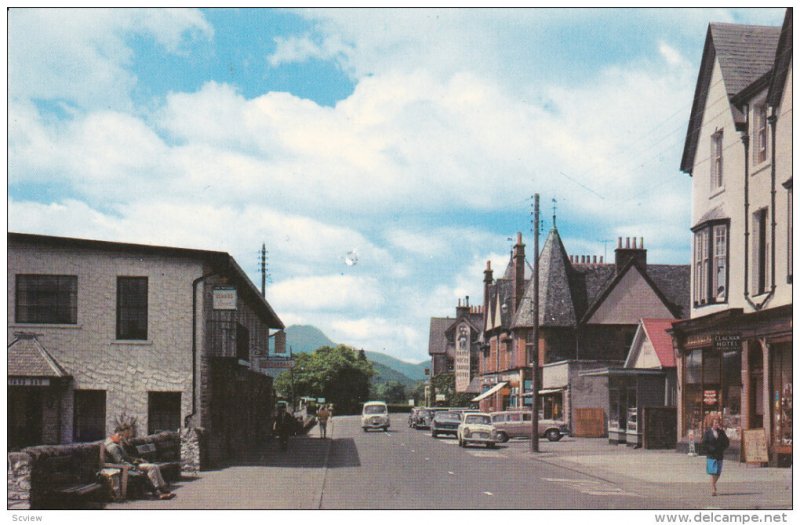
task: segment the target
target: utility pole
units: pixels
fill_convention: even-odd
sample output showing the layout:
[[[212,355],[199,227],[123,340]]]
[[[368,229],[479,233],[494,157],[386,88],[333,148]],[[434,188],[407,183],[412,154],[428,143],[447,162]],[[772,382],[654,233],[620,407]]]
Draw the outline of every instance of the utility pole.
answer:
[[[261,289],[262,297],[266,298],[266,276],[267,272],[266,267],[266,252],[265,243],[262,243],[260,267],[261,273]]]
[[[538,378],[539,370],[538,362],[539,334],[539,220],[539,194],[534,194],[534,209],[532,226],[534,239],[534,266],[533,270],[532,323],[532,341],[531,364],[532,379],[531,384],[532,388],[531,397],[531,410],[532,414],[531,421],[532,426],[531,443],[531,452],[539,452],[538,411],[538,391],[540,387]]]

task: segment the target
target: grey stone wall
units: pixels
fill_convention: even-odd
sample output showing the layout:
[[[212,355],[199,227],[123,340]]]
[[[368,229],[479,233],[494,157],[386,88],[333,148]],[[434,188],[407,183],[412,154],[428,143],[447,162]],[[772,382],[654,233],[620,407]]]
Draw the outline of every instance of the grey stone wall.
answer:
[[[204,430],[201,428],[195,428],[191,427],[180,432],[181,444],[180,452],[181,458],[181,471],[184,476],[197,477],[203,465]]]
[[[18,452],[8,454],[7,487],[7,509],[11,510],[16,509],[29,509],[31,496],[31,473],[32,469],[31,458],[28,454]]]

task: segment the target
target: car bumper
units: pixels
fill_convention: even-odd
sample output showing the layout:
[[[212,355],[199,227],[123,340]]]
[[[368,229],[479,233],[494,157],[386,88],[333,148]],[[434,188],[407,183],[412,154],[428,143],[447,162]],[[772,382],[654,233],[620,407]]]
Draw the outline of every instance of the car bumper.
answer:
[[[491,435],[485,435],[478,433],[474,433],[469,436],[462,436],[462,441],[465,443],[469,443],[492,444],[497,443],[497,439],[492,437]]]
[[[457,435],[457,429],[447,428],[432,428],[431,431],[435,433],[440,435],[444,434]]]

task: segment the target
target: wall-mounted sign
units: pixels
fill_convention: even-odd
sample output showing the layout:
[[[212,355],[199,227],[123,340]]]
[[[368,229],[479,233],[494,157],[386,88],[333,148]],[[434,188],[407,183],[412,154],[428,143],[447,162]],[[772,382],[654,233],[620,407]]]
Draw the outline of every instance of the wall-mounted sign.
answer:
[[[213,291],[212,299],[213,310],[237,310],[237,289],[230,287],[226,287],[224,288],[215,288]]]
[[[274,334],[275,340],[275,354],[286,354],[286,335],[285,331],[281,330]]]
[[[50,386],[50,380],[46,378],[38,378],[16,377],[9,377],[7,381],[7,386]]]
[[[261,360],[261,368],[285,368],[287,369],[295,367],[295,361],[291,359],[281,358],[266,358]]]

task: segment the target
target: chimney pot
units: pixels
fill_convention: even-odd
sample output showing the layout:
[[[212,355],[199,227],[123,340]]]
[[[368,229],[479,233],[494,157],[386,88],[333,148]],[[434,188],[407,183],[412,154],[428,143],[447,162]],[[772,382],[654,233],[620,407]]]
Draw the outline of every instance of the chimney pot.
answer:
[[[630,249],[630,238],[628,237],[626,237],[626,249]]]
[[[643,237],[640,237],[640,248],[643,249],[644,249],[644,246]]]
[[[466,299],[465,306],[469,307],[469,297],[467,294]]]
[[[521,232],[517,232],[517,243],[518,245],[522,244],[522,236]]]
[[[616,248],[621,249],[622,247],[622,237],[618,237],[618,247]]]
[[[635,236],[633,239],[633,249],[637,249],[637,239]]]
[[[593,264],[597,264],[597,256],[595,256],[597,255],[593,256]]]
[[[600,256],[600,264],[603,264],[604,260],[604,256]]]

